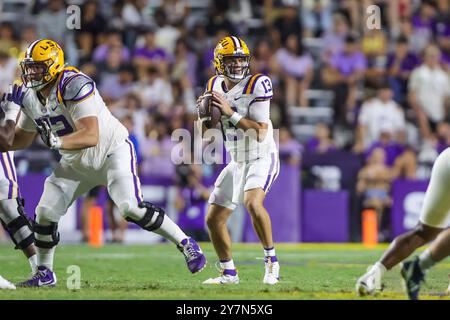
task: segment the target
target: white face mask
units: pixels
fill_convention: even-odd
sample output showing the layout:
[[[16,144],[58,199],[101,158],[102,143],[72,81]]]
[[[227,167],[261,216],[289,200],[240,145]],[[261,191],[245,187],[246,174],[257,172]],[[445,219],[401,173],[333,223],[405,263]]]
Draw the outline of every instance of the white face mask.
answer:
[[[30,88],[35,90],[39,90],[45,87],[47,83],[45,81],[45,77],[48,73],[48,68],[44,63],[26,62],[21,62],[22,74],[22,80],[26,88]]]
[[[234,82],[238,82],[245,78],[248,73],[249,67],[249,63],[250,57],[248,56],[241,57],[240,55],[236,57],[225,57],[223,62],[225,71],[224,74],[227,78]]]

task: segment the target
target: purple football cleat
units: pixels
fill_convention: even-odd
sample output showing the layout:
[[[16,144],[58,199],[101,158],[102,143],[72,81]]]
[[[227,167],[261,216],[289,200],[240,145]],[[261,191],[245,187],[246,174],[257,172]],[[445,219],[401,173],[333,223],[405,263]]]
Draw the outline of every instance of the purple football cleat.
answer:
[[[57,281],[56,274],[52,271],[44,266],[39,266],[37,272],[28,280],[17,284],[17,287],[53,287],[56,285]]]
[[[206,258],[203,253],[199,246],[194,239],[190,238],[185,238],[187,239],[182,240],[180,244],[176,247],[184,254],[185,258],[189,271],[194,274],[203,270],[206,265]]]

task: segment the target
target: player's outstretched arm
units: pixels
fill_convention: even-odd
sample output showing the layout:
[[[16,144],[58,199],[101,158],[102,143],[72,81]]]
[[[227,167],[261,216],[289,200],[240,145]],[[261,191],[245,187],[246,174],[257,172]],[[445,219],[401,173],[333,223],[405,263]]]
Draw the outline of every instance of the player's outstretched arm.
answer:
[[[24,130],[16,125],[15,130],[15,131],[13,135],[13,142],[9,150],[16,150],[25,149],[29,147],[33,142],[35,139],[37,133],[35,131],[33,132]]]
[[[89,116],[77,120],[75,123],[76,131],[70,134],[60,137],[61,141],[61,145],[60,149],[69,150],[78,150],[96,146],[99,140],[99,129],[98,120],[96,116]]]
[[[14,140],[15,132],[15,122],[12,120],[7,120],[5,125],[4,126],[0,126],[0,152],[6,152],[12,149]]]

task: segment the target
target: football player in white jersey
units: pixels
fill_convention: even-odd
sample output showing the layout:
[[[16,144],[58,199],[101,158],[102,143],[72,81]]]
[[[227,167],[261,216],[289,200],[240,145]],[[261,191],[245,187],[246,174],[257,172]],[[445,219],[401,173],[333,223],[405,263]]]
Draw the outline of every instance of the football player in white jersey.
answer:
[[[402,264],[401,272],[408,296],[411,300],[418,300],[420,286],[424,281],[427,270],[450,254],[450,230],[446,229],[450,222],[450,197],[449,193],[450,183],[450,148],[446,148],[438,157],[433,166],[431,177],[425,196],[418,225],[413,229],[395,238],[388,249],[376,263],[368,269],[366,273],[357,280],[356,291],[359,295],[375,295],[383,289],[382,280],[387,270],[391,270],[394,266],[406,259],[418,248],[436,239],[419,257],[412,261],[407,261]]]
[[[11,239],[15,245],[15,249],[21,249],[30,263],[32,275],[37,271],[37,259],[36,250],[34,244],[34,236],[31,224],[24,210],[24,202],[20,195],[19,187],[14,162],[14,152],[0,147],[0,222],[9,234]],[[6,116],[2,109],[0,113],[0,144],[11,145],[14,137],[14,129],[15,121],[5,121]],[[0,108],[7,100],[5,93],[0,101]]]
[[[215,182],[215,187],[209,199],[209,207],[206,220],[212,242],[219,258],[221,273],[220,277],[207,279],[203,284],[228,284],[239,283],[239,279],[232,256],[230,235],[227,229],[226,223],[233,211],[240,203],[244,203],[251,216],[254,228],[264,248],[265,262],[265,275],[262,281],[267,284],[276,284],[279,280],[279,265],[275,252],[272,235],[271,220],[263,204],[266,195],[279,173],[279,162],[278,151],[273,136],[273,129],[270,117],[270,100],[273,95],[271,80],[266,76],[261,74],[249,75],[250,51],[243,40],[234,36],[228,36],[219,41],[214,51],[214,63],[216,75],[207,82],[206,91],[213,91],[214,103],[221,111],[221,126],[225,141],[225,147],[231,156],[232,160],[223,170]],[[206,129],[201,118],[202,132]],[[199,96],[197,103],[202,102],[203,96]]]
[[[57,43],[51,40],[43,39],[31,43],[26,51],[25,57],[21,62],[23,86],[14,85],[6,108],[9,119],[14,120],[20,111],[20,116],[16,126],[14,140],[9,149],[13,150],[26,148],[31,144],[38,133],[47,146],[60,152],[62,159],[52,174],[46,179],[42,196],[36,210],[36,217],[34,223],[35,243],[38,254],[38,270],[33,277],[20,285],[27,286],[55,286],[56,276],[53,270],[55,246],[59,243],[58,223],[69,207],[77,198],[99,184],[107,186],[109,194],[126,220],[135,223],[146,230],[155,232],[176,244],[178,249],[184,254],[189,270],[193,273],[201,271],[206,263],[206,259],[197,243],[186,235],[169,217],[164,214],[164,210],[144,201],[137,172],[136,155],[132,144],[128,138],[128,131],[110,112],[104,103],[93,81],[75,68],[65,66],[63,51]]]

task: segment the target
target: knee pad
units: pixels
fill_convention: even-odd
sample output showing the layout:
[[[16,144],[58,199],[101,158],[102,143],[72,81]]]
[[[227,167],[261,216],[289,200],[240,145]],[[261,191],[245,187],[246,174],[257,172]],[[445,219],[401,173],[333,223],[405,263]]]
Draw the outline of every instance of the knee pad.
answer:
[[[50,249],[54,247],[58,244],[60,239],[60,235],[57,230],[58,228],[58,223],[54,222],[50,222],[50,225],[44,225],[40,224],[35,221],[34,220],[33,226],[33,230],[36,234],[35,238],[35,245],[39,248]],[[38,236],[50,236],[52,240],[42,240],[38,239]]]
[[[18,198],[17,201],[18,204],[17,209],[19,216],[12,220],[7,224],[0,219],[0,221],[6,231],[7,231],[15,245],[15,249],[20,249],[22,250],[33,244],[35,240],[30,221],[26,215],[23,206],[23,199]],[[21,232],[18,231],[25,228],[25,231]]]
[[[156,206],[148,202],[142,202],[138,204],[140,208],[145,208],[146,212],[141,220],[136,220],[130,217],[125,217],[126,221],[132,222],[138,225],[145,230],[149,231],[153,231],[157,229],[162,225],[164,218],[165,213],[163,209]],[[156,212],[157,216],[158,215],[153,223],[151,222]]]

